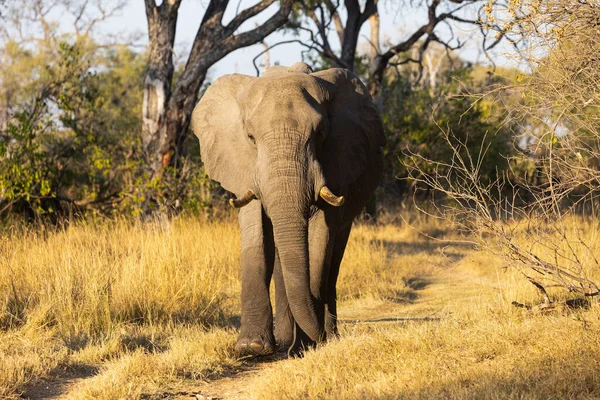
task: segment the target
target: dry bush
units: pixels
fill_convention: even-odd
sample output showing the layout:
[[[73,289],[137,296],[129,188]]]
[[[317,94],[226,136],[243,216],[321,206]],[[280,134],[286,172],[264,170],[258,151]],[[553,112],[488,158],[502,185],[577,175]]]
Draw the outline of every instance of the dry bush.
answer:
[[[546,207],[557,207],[566,202],[572,206],[596,199],[600,182],[600,70],[598,66],[600,50],[600,5],[594,1],[580,1],[555,0],[536,3],[527,19],[514,28],[522,34],[528,34],[528,46],[518,56],[522,65],[528,65],[532,73],[524,75],[518,88],[524,100],[511,110],[515,119],[521,121],[521,140],[527,144],[526,150],[537,159],[538,172],[537,182],[529,181],[540,192],[540,184],[544,186],[544,196],[539,196],[536,200]]]
[[[488,9],[488,19],[504,27],[505,34],[521,38],[517,61],[529,71],[519,74],[515,85],[496,87],[485,93],[471,94],[477,102],[501,92],[515,93],[522,100],[506,102],[507,120],[515,129],[515,142],[520,154],[510,159],[511,173],[499,173],[492,179],[482,179],[483,160],[488,150],[483,144],[478,152],[469,151],[464,133],[458,134],[445,127],[439,127],[446,144],[452,151],[452,158],[443,162],[425,159],[420,154],[410,153],[407,166],[411,171],[411,177],[427,189],[443,194],[448,201],[434,205],[432,213],[437,217],[450,220],[467,236],[466,240],[504,257],[507,266],[515,267],[540,290],[547,308],[551,302],[547,289],[558,287],[579,295],[599,296],[600,264],[596,257],[599,228],[593,223],[597,218],[600,180],[600,70],[597,66],[600,47],[600,8],[596,2],[560,0],[524,1],[518,0],[505,10]],[[422,164],[428,164],[433,171],[428,173],[422,170]]]
[[[491,181],[482,181],[479,174],[480,159],[473,159],[464,145],[449,133],[444,131],[447,145],[453,149],[454,157],[447,162],[435,162],[428,160],[433,166],[434,174],[426,174],[419,170],[417,163],[407,166],[414,171],[413,178],[427,188],[445,196],[445,201],[436,203],[427,212],[434,217],[450,221],[463,236],[460,241],[477,246],[503,258],[505,267],[514,267],[539,289],[543,297],[545,307],[551,304],[546,288],[559,288],[584,296],[595,296],[599,294],[600,268],[597,257],[598,251],[597,238],[600,232],[593,216],[575,213],[575,207],[545,207],[546,189],[542,194],[534,187],[525,185],[518,187],[501,176]],[[533,197],[534,201],[524,201],[521,197],[523,192]],[[413,159],[420,159],[419,155],[412,154]]]

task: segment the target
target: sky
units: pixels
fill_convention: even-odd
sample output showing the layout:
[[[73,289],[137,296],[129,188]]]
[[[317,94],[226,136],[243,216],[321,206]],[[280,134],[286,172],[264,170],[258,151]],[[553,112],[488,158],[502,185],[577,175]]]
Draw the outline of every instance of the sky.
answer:
[[[379,7],[381,43],[386,49],[386,43],[396,43],[404,39],[415,29],[426,21],[427,16],[423,7],[411,7],[397,0],[382,0]],[[147,25],[143,0],[128,0],[126,6],[116,15],[99,26],[99,33],[127,35],[137,33],[141,39],[137,42],[141,46],[147,44]],[[183,61],[190,48],[209,0],[183,0],[179,12],[176,37],[175,56]],[[209,72],[208,78],[212,80],[221,75],[235,72],[253,75],[257,74],[251,60],[264,50],[263,45],[257,44],[231,53],[213,66]],[[462,51],[461,57],[474,61],[486,61],[480,51],[480,44],[474,27],[455,26],[455,35],[468,43]],[[289,65],[302,59],[301,51],[305,49],[300,45],[293,43],[275,47],[270,52],[270,64],[279,63],[283,65]],[[259,0],[232,0],[224,17],[225,24],[236,14],[236,9],[241,10],[255,4]],[[275,4],[260,15],[240,26],[238,33],[252,28],[276,12],[278,6]],[[292,38],[290,33],[275,32],[264,40],[269,46],[281,41]],[[363,27],[359,44],[359,51],[368,47],[369,26],[367,22]],[[500,48],[494,52],[501,64],[505,62],[500,55],[507,50]],[[331,38],[333,45],[339,47],[337,38],[333,32]],[[306,41],[308,37],[304,35],[298,38]],[[257,65],[263,61],[262,57],[257,60]]]

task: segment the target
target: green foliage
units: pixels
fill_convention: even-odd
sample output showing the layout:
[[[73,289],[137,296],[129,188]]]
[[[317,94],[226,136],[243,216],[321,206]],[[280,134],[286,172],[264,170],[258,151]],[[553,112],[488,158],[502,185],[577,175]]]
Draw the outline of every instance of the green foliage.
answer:
[[[0,52],[5,68],[0,72],[1,88],[10,115],[6,126],[0,133],[0,215],[11,213],[34,218],[41,216],[57,216],[72,212],[80,212],[139,216],[143,213],[159,211],[171,213],[183,211],[214,213],[213,203],[226,203],[220,200],[227,194],[208,178],[202,168],[197,140],[190,134],[175,168],[167,167],[160,176],[151,178],[144,163],[140,131],[146,55],[135,52],[127,46],[100,47],[87,37],[77,37],[70,41],[56,42],[49,41],[30,48],[9,41]],[[460,68],[443,70],[436,88],[414,81],[414,72],[403,71],[387,79],[382,97],[382,116],[389,142],[385,151],[388,182],[405,185],[407,181],[397,181],[394,177],[407,177],[407,172],[401,161],[407,162],[407,149],[429,159],[444,160],[451,156],[450,148],[442,140],[441,130],[450,130],[461,140],[467,141],[475,159],[484,141],[487,151],[482,170],[482,178],[490,180],[509,166],[506,158],[512,151],[509,128],[503,125],[498,104],[492,101],[482,101],[473,106],[470,99],[462,95],[466,89],[479,89],[491,79],[480,69],[465,65]],[[367,57],[356,57],[356,72],[367,80],[369,61]],[[318,69],[330,67],[329,61],[318,57],[311,61]],[[426,164],[422,170],[430,172]]]
[[[446,141],[444,132],[452,132],[450,136],[467,145],[468,152],[474,161],[481,159],[480,177],[487,182],[491,181],[510,168],[508,158],[514,152],[510,127],[503,123],[502,109],[500,104],[493,101],[483,100],[473,104],[473,99],[465,94],[482,90],[482,86],[491,84],[488,77],[475,79],[477,68],[466,64],[458,68],[445,70],[441,75],[435,89],[421,83],[411,83],[407,75],[400,75],[388,80],[383,95],[383,112],[382,117],[388,141],[385,152],[388,180],[400,178],[398,190],[405,192],[412,183],[406,179],[409,175],[405,165],[417,163],[419,170],[431,175],[435,166],[413,156],[417,154],[425,159],[441,162],[449,161],[453,155],[451,146]]]
[[[0,52],[8,68],[0,72],[0,80],[5,83],[0,89],[10,101],[5,104],[9,117],[5,129],[0,131],[0,217],[9,214],[24,215],[30,219],[42,216],[56,218],[70,212],[112,214],[138,216],[145,212],[179,212],[184,209],[196,212],[211,212],[212,194],[223,194],[207,177],[200,165],[197,140],[191,137],[177,169],[168,167],[160,177],[150,178],[144,162],[141,139],[142,96],[147,56],[126,46],[99,47],[87,37],[78,37],[71,42],[46,42],[33,49],[26,49],[15,42],[9,42]]]
[[[141,105],[137,95],[141,92],[144,63],[143,58],[125,48],[117,48],[102,54],[90,41],[81,38],[73,44],[62,42],[57,44],[56,55],[52,57],[47,53],[39,58],[48,63],[42,67],[33,61],[35,53],[23,59],[22,52],[13,51],[20,56],[14,59],[13,69],[25,76],[38,76],[26,86],[37,88],[38,94],[28,103],[28,88],[14,91],[24,98],[19,104],[12,106],[16,110],[8,121],[7,128],[0,137],[0,204],[4,212],[26,213],[29,217],[65,211],[71,208],[113,200],[111,204],[102,205],[114,208],[118,207],[121,193],[132,179],[141,162],[136,157],[140,147],[138,131],[140,123]]]
[[[0,164],[0,195],[3,200],[1,212],[13,206],[21,206],[23,202],[27,203],[31,211],[38,212],[43,212],[42,201],[52,194],[53,177],[56,173],[56,166],[47,164],[47,158],[41,143],[36,136],[40,132],[49,126],[50,121],[38,119],[32,113],[22,112],[17,114],[9,125],[4,138],[0,143],[0,154],[4,155]],[[51,206],[46,206],[47,211],[52,211]]]

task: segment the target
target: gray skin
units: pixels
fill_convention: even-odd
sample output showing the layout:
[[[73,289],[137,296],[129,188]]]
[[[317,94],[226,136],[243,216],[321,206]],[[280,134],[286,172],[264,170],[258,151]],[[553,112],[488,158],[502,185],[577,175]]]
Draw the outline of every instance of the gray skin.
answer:
[[[222,76],[211,85],[193,112],[191,127],[200,140],[201,154],[207,174],[239,198],[233,205],[240,207],[239,218],[242,248],[242,306],[241,327],[236,349],[241,354],[267,355],[274,352],[277,345],[295,355],[337,334],[336,281],[353,220],[365,205],[382,177],[384,135],[380,119],[365,87],[353,73],[343,69],[331,69],[314,73],[302,62],[288,67],[277,66],[269,69],[259,78],[237,74]],[[268,288],[274,279],[276,314],[274,323]],[[325,186],[333,193],[329,197],[320,195]]]

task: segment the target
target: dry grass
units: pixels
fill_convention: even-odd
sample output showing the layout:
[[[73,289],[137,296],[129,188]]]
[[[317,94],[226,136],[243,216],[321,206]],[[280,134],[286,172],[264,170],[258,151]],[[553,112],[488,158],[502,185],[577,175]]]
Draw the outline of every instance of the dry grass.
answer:
[[[157,353],[168,347],[167,357],[182,365],[173,371],[185,371],[184,360],[200,376],[218,372],[217,364],[224,366],[235,364],[231,352],[234,335],[229,331],[202,333],[208,325],[225,326],[232,310],[237,308],[239,249],[237,227],[234,222],[212,223],[189,219],[184,222],[135,224],[120,221],[101,224],[81,224],[56,232],[23,231],[7,234],[1,238],[0,263],[0,327],[6,332],[0,334],[0,354],[3,360],[0,367],[0,397],[16,394],[30,380],[47,374],[59,366],[86,364],[93,365],[115,359],[105,368],[121,368],[125,376],[128,369],[120,365],[143,360],[146,370],[166,371],[152,358],[146,361],[143,355]],[[203,361],[188,357],[181,350],[187,325],[194,326],[189,349],[207,359]],[[209,351],[210,343],[215,343],[215,348]]]
[[[595,362],[600,356],[600,312],[594,303],[590,309],[573,310],[559,309],[546,314],[534,313],[513,307],[510,302],[536,303],[540,294],[515,271],[502,271],[503,262],[469,246],[428,239],[409,228],[390,224],[379,226],[360,225],[354,230],[342,268],[339,285],[342,337],[325,345],[300,360],[288,360],[267,364],[247,383],[244,398],[276,399],[297,398],[591,398],[600,396],[600,371]],[[57,232],[11,232],[0,237],[0,397],[15,397],[31,389],[31,382],[67,371],[90,370],[89,376],[64,389],[65,398],[139,398],[199,385],[199,381],[212,381],[225,372],[237,370],[245,361],[234,358],[235,322],[239,313],[239,242],[236,222],[206,222],[187,218],[179,221],[133,224],[122,221],[72,226]],[[447,227],[421,222],[419,228],[441,239],[450,234]],[[596,235],[597,224],[572,221],[579,235]],[[600,256],[600,248],[585,256],[591,259]],[[532,248],[543,253],[543,245]],[[388,321],[399,316],[407,320]],[[521,242],[528,242],[525,231]]]
[[[559,316],[534,316],[510,315],[494,316],[490,312],[457,314],[440,321],[346,328],[341,339],[309,354],[303,360],[294,360],[263,372],[252,385],[252,397],[259,399],[317,399],[330,398],[353,399],[405,399],[492,398],[596,398],[600,393],[600,372],[597,362],[600,352],[600,327],[596,313],[593,322],[586,323],[573,317]]]
[[[560,307],[544,313],[525,311],[511,305],[515,299],[532,305],[540,301],[539,293],[516,271],[502,269],[504,262],[467,246],[427,240],[390,226],[380,228],[361,227],[356,239],[370,238],[387,249],[386,269],[381,272],[381,279],[365,286],[372,288],[393,288],[392,275],[403,276],[408,285],[404,290],[410,294],[400,305],[376,300],[346,303],[341,316],[366,318],[357,324],[343,323],[341,338],[308,353],[305,358],[289,361],[263,371],[248,385],[251,398],[259,399],[317,399],[330,398],[353,399],[421,399],[478,398],[503,399],[596,398],[600,397],[600,368],[596,360],[600,357],[600,310],[594,301],[588,309],[571,309]],[[575,235],[595,237],[598,232],[597,223],[574,218],[566,221]],[[549,250],[543,244],[528,242],[527,232],[523,229],[519,241],[540,255]],[[580,247],[580,256],[592,260],[600,254],[600,245],[592,240],[593,248]],[[588,276],[596,279],[600,272],[596,262],[588,262]],[[569,296],[559,291],[555,299],[565,299]],[[399,321],[388,320],[394,315],[408,319]],[[437,227],[430,227],[430,233],[438,231]]]
[[[139,398],[145,393],[159,393],[168,392],[170,387],[175,386],[185,380],[199,380],[216,377],[220,374],[239,365],[233,354],[233,345],[235,338],[235,333],[229,330],[214,330],[207,333],[197,329],[184,328],[176,331],[166,344],[164,352],[158,351],[148,352],[143,349],[136,349],[106,363],[97,375],[76,385],[66,397],[73,399],[96,399],[101,398],[112,399]]]
[[[185,223],[128,224],[122,221],[98,226],[85,224],[54,233],[24,232],[5,237],[0,256],[0,292],[6,294],[0,300],[0,326],[6,328],[25,324],[34,316],[42,323],[52,324],[64,335],[89,336],[110,331],[123,322],[143,322],[147,323],[188,322],[212,323],[220,319],[227,290],[236,290],[239,253],[238,241],[232,239],[238,234],[234,223],[217,224],[190,220]]]

